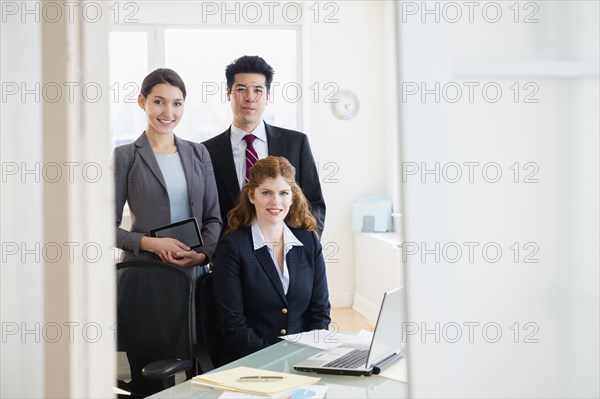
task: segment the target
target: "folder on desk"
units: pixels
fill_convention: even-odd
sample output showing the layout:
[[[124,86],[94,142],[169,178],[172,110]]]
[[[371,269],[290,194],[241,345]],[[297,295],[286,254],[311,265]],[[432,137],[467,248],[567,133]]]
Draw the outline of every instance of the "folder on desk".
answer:
[[[317,383],[321,378],[308,377],[300,375],[284,373],[247,367],[237,367],[232,369],[195,376],[192,380],[204,386],[208,386],[217,389],[235,391],[267,396],[288,391],[301,386]],[[257,377],[264,376],[275,376],[284,378],[265,381],[252,382],[244,381],[240,382],[239,378],[253,376]]]

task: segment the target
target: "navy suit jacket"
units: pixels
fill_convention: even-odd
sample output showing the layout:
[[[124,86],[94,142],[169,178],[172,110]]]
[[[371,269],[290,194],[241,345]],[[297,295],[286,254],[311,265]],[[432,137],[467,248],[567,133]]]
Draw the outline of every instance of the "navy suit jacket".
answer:
[[[146,135],[143,133],[135,142],[115,148],[113,156],[115,180],[117,247],[124,251],[123,260],[148,259],[159,259],[156,255],[139,249],[141,237],[148,234],[150,229],[171,223],[170,206],[166,184],[158,163]],[[213,255],[222,227],[214,178],[210,156],[204,146],[175,137],[175,141],[186,178],[191,215],[197,218],[205,245],[197,251],[206,253],[209,257]],[[120,228],[124,203],[128,201],[132,222],[131,232]]]
[[[228,362],[252,353],[277,342],[278,336],[310,331],[316,329],[327,329],[330,323],[330,307],[325,267],[321,244],[314,233],[305,230],[290,228],[293,233],[304,245],[292,247],[286,257],[291,282],[286,296],[274,263],[266,246],[254,250],[251,228],[242,228],[222,237],[217,248],[214,271],[214,282],[215,296],[219,325],[223,338],[223,345],[221,349],[221,361]]]
[[[309,202],[311,206],[311,211],[317,220],[317,230],[322,233],[324,226],[326,209],[316,165],[313,157],[308,138],[305,134],[295,131],[269,125],[265,123],[269,155],[285,157],[296,169],[295,179]],[[240,189],[231,146],[231,131],[229,127],[226,131],[204,142],[212,161],[219,197],[219,202],[223,227],[227,227],[227,214],[237,203],[240,193]]]

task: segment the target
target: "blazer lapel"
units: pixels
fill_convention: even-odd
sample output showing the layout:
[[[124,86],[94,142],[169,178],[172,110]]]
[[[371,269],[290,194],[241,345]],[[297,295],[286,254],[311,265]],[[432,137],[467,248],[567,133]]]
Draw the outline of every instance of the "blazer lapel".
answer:
[[[267,138],[268,154],[274,156],[283,156],[283,145],[281,141],[281,134],[275,127],[268,125],[265,121],[265,127]]]
[[[231,145],[231,129],[229,128],[217,143],[219,155],[212,159],[216,165],[215,169],[219,170],[222,177],[223,177],[223,181],[229,197],[233,199],[233,203],[235,204],[235,200],[240,196],[240,187],[237,179],[236,166],[233,157],[233,153]]]
[[[297,248],[294,246],[292,246],[286,257],[286,261],[290,279],[288,290],[288,295],[291,296],[294,294],[295,284],[298,279],[298,257]]]
[[[177,147],[184,171],[188,188],[189,203],[193,206],[193,202],[191,196],[193,190],[192,189],[194,186],[194,169],[193,165],[194,159],[194,151],[191,145],[187,141],[182,140],[175,136],[175,143]]]
[[[145,131],[135,142],[135,144],[141,157],[151,171],[166,191],[167,191],[167,187],[159,166],[150,144],[145,133]]]
[[[275,268],[273,261],[266,246],[264,246],[254,251],[254,252],[261,266],[273,284],[283,301],[287,302],[286,296],[283,291],[283,287],[280,279]]]

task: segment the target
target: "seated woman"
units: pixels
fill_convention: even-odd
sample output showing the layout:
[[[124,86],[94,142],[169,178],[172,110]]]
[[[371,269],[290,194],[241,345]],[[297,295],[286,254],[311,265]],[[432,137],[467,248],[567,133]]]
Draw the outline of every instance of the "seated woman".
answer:
[[[250,170],[250,179],[241,192],[239,203],[228,214],[229,229],[219,242],[215,256],[214,285],[218,319],[223,338],[220,361],[227,363],[278,342],[278,336],[310,331],[314,329],[327,329],[330,322],[330,307],[324,260],[321,245],[316,234],[316,221],[310,212],[308,202],[294,179],[295,169],[285,158],[272,156],[257,161]]]

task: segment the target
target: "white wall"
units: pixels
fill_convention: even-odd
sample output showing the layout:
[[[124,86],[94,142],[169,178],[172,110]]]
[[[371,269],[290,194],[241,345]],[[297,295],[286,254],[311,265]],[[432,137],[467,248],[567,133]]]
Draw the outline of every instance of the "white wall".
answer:
[[[414,333],[409,336],[409,389],[413,397],[597,397],[599,393],[599,311],[598,229],[599,139],[599,27],[597,2],[552,2],[519,3],[521,14],[517,24],[510,3],[499,2],[504,18],[494,23],[482,18],[483,2],[471,23],[465,7],[461,23],[423,13],[419,3],[400,2],[400,76],[405,88],[415,83],[420,91],[402,101],[402,161],[420,169],[416,174],[406,174],[403,202],[408,318]],[[489,83],[501,88],[503,93],[497,102],[487,101],[480,88]],[[462,100],[454,102],[455,92],[435,91],[435,83],[458,85],[464,89]],[[473,101],[469,101],[465,81],[476,84]],[[431,171],[439,163],[439,181],[433,173],[422,175],[423,164]],[[479,162],[471,182],[466,162]],[[523,24],[523,18],[534,11],[537,22]],[[463,177],[454,183],[456,168],[452,162],[461,166]],[[488,174],[482,173],[484,164],[494,165]],[[422,98],[422,83],[432,92]],[[515,100],[515,82],[519,83],[519,100]],[[496,169],[502,172],[501,180],[494,182]],[[481,253],[485,244],[492,244],[488,253]],[[536,102],[524,102],[529,93]],[[472,260],[466,242],[474,248]]]
[[[2,99],[0,117],[2,174],[1,191],[1,215],[2,265],[0,269],[0,313],[2,325],[1,358],[1,397],[42,397],[44,390],[43,384],[24,383],[32,375],[43,376],[43,342],[33,334],[22,336],[23,326],[35,332],[35,326],[43,322],[43,305],[44,293],[43,264],[35,259],[35,254],[29,255],[21,261],[21,243],[27,243],[26,249],[35,249],[35,243],[42,243],[42,230],[39,222],[42,218],[42,185],[35,181],[35,174],[10,176],[11,170],[20,171],[24,161],[31,170],[42,158],[42,133],[41,129],[42,105],[30,95],[27,102],[22,102],[20,94],[11,97],[6,94],[8,90],[15,90],[13,83],[20,87],[20,82],[26,82],[29,88],[41,80],[41,25],[33,23],[24,24],[12,19],[0,25],[1,29],[0,80],[3,84],[2,93],[8,96]],[[11,37],[19,37],[30,46],[24,46]]]
[[[114,224],[110,222],[114,213],[113,181],[108,163],[107,102],[93,87],[107,87],[106,42],[107,33],[106,8],[98,14],[82,14],[82,3],[70,19],[67,9],[56,3],[37,3],[2,2],[2,65],[1,139],[2,171],[2,241],[1,296],[2,340],[1,397],[110,397],[115,374],[114,359],[114,259],[111,247],[114,240]],[[92,91],[81,91],[87,85],[92,87]],[[99,4],[91,2],[92,10]]]
[[[325,231],[322,238],[327,264],[331,301],[333,306],[351,306],[354,289],[354,235],[352,231],[352,204],[359,197],[375,195],[386,195],[392,199],[389,153],[395,131],[391,129],[395,115],[389,113],[388,104],[394,92],[390,84],[389,65],[392,61],[386,51],[387,41],[392,38],[384,36],[390,28],[385,23],[385,2],[362,1],[336,2],[339,7],[336,23],[315,23],[307,20],[303,26],[305,46],[304,63],[305,87],[318,83],[321,87],[330,82],[336,84],[340,90],[351,90],[359,97],[360,110],[354,118],[346,121],[334,118],[328,103],[311,101],[306,105],[305,131],[310,135],[313,152],[320,168],[321,181],[327,206],[327,215]],[[369,264],[360,264],[355,267],[370,268]]]

